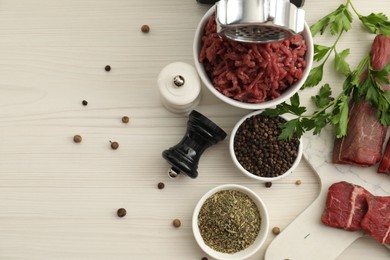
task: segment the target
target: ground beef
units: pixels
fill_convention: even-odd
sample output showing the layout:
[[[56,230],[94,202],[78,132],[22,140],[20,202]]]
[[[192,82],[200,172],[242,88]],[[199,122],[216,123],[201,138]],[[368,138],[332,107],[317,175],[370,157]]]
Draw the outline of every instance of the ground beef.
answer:
[[[259,103],[279,97],[287,88],[297,81],[302,78],[306,64],[305,59],[305,55],[307,48],[305,41],[301,35],[297,35],[293,36],[288,39],[274,43],[259,44],[257,43],[244,43],[230,40],[217,34],[216,29],[215,15],[212,15],[209,20],[204,29],[204,34],[202,38],[202,46],[199,56],[199,62],[202,63],[215,88],[224,95],[239,101],[250,103]]]

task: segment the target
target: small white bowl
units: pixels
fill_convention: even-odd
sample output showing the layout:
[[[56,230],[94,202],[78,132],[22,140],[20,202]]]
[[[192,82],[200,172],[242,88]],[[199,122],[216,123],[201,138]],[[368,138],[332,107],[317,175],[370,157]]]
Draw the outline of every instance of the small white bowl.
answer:
[[[237,168],[243,173],[247,176],[255,180],[262,182],[271,182],[276,181],[287,176],[291,174],[299,164],[301,160],[303,152],[302,138],[299,139],[300,142],[297,153],[297,156],[294,162],[290,168],[284,173],[275,177],[264,177],[258,176],[250,172],[243,167],[237,159],[235,154],[234,147],[234,140],[237,132],[239,128],[243,123],[245,120],[251,117],[262,113],[263,111],[264,110],[259,110],[250,113],[245,116],[238,121],[232,130],[230,137],[229,144],[229,151],[232,159]],[[286,120],[288,120],[286,117],[280,116]]]
[[[245,109],[256,110],[270,108],[275,106],[286,101],[298,91],[303,85],[307,78],[312,67],[314,54],[314,50],[312,34],[311,34],[309,26],[305,23],[304,31],[302,33],[304,39],[305,39],[307,47],[307,51],[305,55],[306,67],[300,80],[296,82],[287,89],[277,98],[259,103],[252,103],[242,102],[231,98],[226,96],[214,88],[213,84],[206,72],[203,65],[199,61],[199,53],[201,49],[202,45],[202,39],[204,28],[210,17],[214,13],[215,9],[215,5],[209,9],[201,19],[197,27],[195,34],[193,45],[193,53],[194,63],[197,71],[204,85],[208,88],[211,93],[224,102],[233,106]]]
[[[267,236],[269,228],[269,220],[268,211],[264,203],[258,195],[251,190],[243,186],[234,184],[224,184],[216,187],[210,190],[204,195],[202,197],[197,204],[194,211],[192,221],[192,227],[194,236],[198,244],[205,253],[214,258],[220,260],[239,260],[246,259],[253,255],[260,249],[264,242]],[[225,190],[236,190],[241,192],[249,196],[257,206],[261,217],[261,225],[260,230],[256,239],[252,245],[241,251],[231,254],[219,252],[206,245],[201,235],[198,225],[198,216],[201,208],[206,200],[214,194],[218,192]]]

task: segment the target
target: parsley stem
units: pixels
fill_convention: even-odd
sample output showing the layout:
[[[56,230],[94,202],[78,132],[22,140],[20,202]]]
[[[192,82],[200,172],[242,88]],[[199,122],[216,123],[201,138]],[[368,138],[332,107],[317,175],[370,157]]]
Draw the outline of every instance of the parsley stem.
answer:
[[[334,107],[334,106],[345,94],[343,90],[335,99],[334,99],[325,106],[318,110],[313,113],[314,114],[308,115],[302,115],[301,118],[313,118],[319,115],[323,112],[324,112],[329,108]]]
[[[332,46],[330,48],[327,54],[327,55],[323,61],[321,65],[324,65],[327,61],[331,54],[331,53],[336,51],[336,46],[342,35],[344,31],[343,29],[342,29],[339,34]]]
[[[352,0],[347,0],[346,6],[350,5],[355,14],[360,18],[362,15],[356,10],[351,1]]]

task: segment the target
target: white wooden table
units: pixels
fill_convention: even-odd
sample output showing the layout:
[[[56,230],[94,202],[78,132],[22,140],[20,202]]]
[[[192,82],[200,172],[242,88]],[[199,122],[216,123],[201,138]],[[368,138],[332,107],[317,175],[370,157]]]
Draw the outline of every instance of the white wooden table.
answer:
[[[200,259],[205,256],[192,237],[191,222],[192,212],[198,200],[206,191],[220,184],[235,183],[247,186],[260,195],[268,206],[271,219],[271,227],[277,226],[283,229],[313,201],[318,193],[319,181],[304,159],[293,174],[267,188],[241,175],[231,162],[228,152],[228,139],[205,151],[199,165],[199,178],[193,179],[183,176],[177,179],[168,179],[167,172],[169,166],[161,156],[162,151],[177,143],[184,134],[187,117],[168,112],[160,103],[156,80],[158,74],[165,65],[178,60],[192,64],[192,40],[197,23],[209,7],[197,4],[195,0],[66,0],[0,0],[0,259]],[[203,88],[201,104],[197,109],[220,126],[229,134],[234,125],[247,111],[226,106]],[[389,259],[390,252],[368,237],[357,241],[340,256],[338,260]],[[370,35],[362,34],[358,27],[356,32],[347,33],[341,46],[351,47],[351,63],[356,63],[369,48]],[[344,1],[338,0],[324,1],[312,0],[306,2],[307,21],[310,25]],[[365,1],[353,0],[362,13],[383,12],[390,16],[390,2],[386,0]],[[270,232],[265,245],[252,259],[263,259],[266,247],[275,236]],[[116,216],[117,208],[127,208],[127,214],[123,219]],[[177,217],[183,222],[181,228],[174,228],[171,221]],[[143,24],[148,24],[152,30],[147,35],[139,30]],[[84,139],[77,145],[71,140],[76,133]],[[109,141],[117,141],[120,146],[118,150],[111,150]],[[130,121],[127,125],[121,122],[121,116],[129,116]],[[156,189],[158,181],[166,183],[163,190]],[[328,78],[331,83],[341,80],[329,74]],[[113,67],[109,73],[103,69],[106,65]],[[82,100],[88,100],[88,106],[81,105]],[[301,180],[301,186],[295,185],[295,180]],[[330,39],[317,39],[326,42]]]

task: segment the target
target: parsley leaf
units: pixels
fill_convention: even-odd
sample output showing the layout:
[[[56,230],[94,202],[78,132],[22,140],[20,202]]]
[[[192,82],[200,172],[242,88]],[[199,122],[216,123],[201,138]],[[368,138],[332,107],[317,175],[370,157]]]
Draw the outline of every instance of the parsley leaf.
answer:
[[[278,137],[279,140],[287,139],[291,139],[294,135],[295,134],[300,137],[303,134],[304,130],[301,124],[300,123],[298,118],[296,118],[286,122],[281,125],[281,129],[282,129],[281,133]]]
[[[265,109],[262,114],[266,116],[275,117],[283,114],[290,113],[297,116],[301,116],[305,111],[306,113],[306,108],[301,106],[300,105],[299,95],[296,92],[290,99],[290,101],[291,105],[290,105],[285,102],[278,105],[273,109]]]
[[[314,44],[314,61],[318,61],[322,60],[329,51],[330,49],[331,51],[331,47],[324,46],[322,45]]]
[[[348,119],[349,106],[348,105],[348,100],[347,96],[343,95],[342,95],[338,101],[337,101],[333,111],[333,115],[331,119],[331,123],[336,126],[336,137],[339,138],[346,135],[347,131]]]
[[[311,97],[318,110],[306,115],[307,109],[300,105],[299,95],[297,94],[290,98],[290,104],[285,102],[276,106],[274,109],[266,109],[263,113],[270,116],[276,116],[289,113],[296,117],[281,125],[282,132],[278,139],[288,139],[294,136],[300,137],[306,131],[313,131],[313,134],[319,134],[326,125],[331,124],[335,127],[337,138],[347,135],[349,105],[350,101],[357,101],[362,98],[373,104],[377,109],[377,117],[383,125],[390,126],[390,90],[383,90],[382,85],[390,84],[389,80],[390,68],[390,63],[385,66],[381,71],[374,71],[372,68],[370,55],[368,54],[361,60],[356,68],[352,72],[347,60],[351,50],[347,49],[337,52],[336,47],[343,34],[351,29],[353,18],[351,11],[356,14],[364,26],[372,33],[390,36],[390,22],[385,14],[381,13],[364,16],[358,13],[351,0],[345,0],[345,4],[340,5],[337,9],[325,16],[310,27],[311,32],[313,36],[319,33],[322,35],[329,29],[329,33],[336,38],[332,46],[326,46],[318,44],[314,44],[314,61],[319,62],[316,66],[311,69],[305,83],[302,88],[317,86],[323,79],[324,66],[333,52],[334,54],[334,62],[333,67],[336,72],[343,74],[345,78],[341,92],[334,99],[332,96],[332,90],[329,84],[324,84],[319,90],[317,95]]]
[[[383,69],[379,71],[371,70],[370,73],[375,79],[377,81],[383,84],[389,84],[389,80],[388,76],[390,71],[390,61]]]
[[[324,63],[320,65],[311,69],[307,78],[303,86],[303,88],[317,86],[322,79],[323,77],[323,71]]]
[[[334,14],[334,16],[330,22],[330,32],[332,35],[336,35],[343,31],[347,31],[351,29],[352,16],[350,12],[346,6],[345,5],[341,5],[336,11]]]
[[[331,102],[332,98],[331,96],[332,92],[330,87],[329,84],[325,84],[320,88],[319,95],[316,95],[312,97],[312,99],[315,104],[318,108],[322,108],[329,104]]]
[[[323,34],[329,25],[330,29],[330,33],[333,35],[339,34],[342,30],[347,31],[352,28],[351,27],[351,23],[353,19],[352,15],[349,10],[347,6],[342,4],[334,11],[330,13],[321,19],[316,23],[310,27],[313,36],[314,36],[318,33]]]
[[[345,58],[349,55],[350,51],[349,49],[346,49],[339,53],[335,51],[335,60],[334,67],[335,71],[341,72],[344,76],[348,76],[348,75],[351,71],[351,70],[348,63],[346,62]]]
[[[390,23],[386,15],[382,13],[371,13],[370,15],[366,16],[359,16],[359,18],[363,24],[371,33],[376,34],[382,34],[388,36],[390,36]]]

